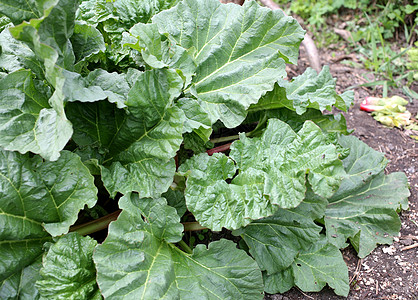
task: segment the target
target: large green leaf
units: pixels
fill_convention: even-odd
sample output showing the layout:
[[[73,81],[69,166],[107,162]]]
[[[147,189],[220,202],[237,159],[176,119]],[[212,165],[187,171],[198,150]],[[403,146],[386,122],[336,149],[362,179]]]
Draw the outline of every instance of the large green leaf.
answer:
[[[327,137],[313,122],[306,122],[301,130],[297,133],[292,130],[288,124],[272,118],[262,137],[250,139],[241,134],[239,141],[234,142],[231,147],[230,159],[220,153],[211,157],[205,154],[198,155],[192,158],[180,167],[180,172],[188,175],[185,193],[187,206],[201,224],[215,230],[219,230],[223,227],[233,229],[237,229],[248,224],[253,220],[272,215],[278,207],[287,208],[296,207],[305,197],[307,180],[317,195],[324,197],[330,197],[338,188],[344,172],[336,147],[327,141]],[[225,181],[233,178],[231,184]],[[237,169],[240,173],[234,178]]]
[[[160,11],[168,9],[176,4],[179,0],[144,0],[139,2],[135,0],[116,0],[113,4],[115,10],[115,14],[118,18],[121,23],[123,23],[125,28],[129,28],[138,23],[146,23],[150,22],[152,17]]]
[[[184,114],[180,109],[174,106],[174,99],[179,96],[183,85],[183,80],[173,69],[160,69],[139,73],[136,81],[128,93],[126,103],[128,112],[117,109],[106,101],[102,101],[90,104],[85,103],[67,106],[67,113],[75,128],[74,139],[81,147],[97,147],[97,152],[101,154],[99,162],[102,166],[102,179],[106,187],[113,197],[117,192],[126,193],[132,191],[138,191],[143,197],[156,196],[166,191],[172,182],[175,171],[174,157],[182,141]]]
[[[93,178],[78,156],[70,152],[64,151],[59,159],[54,162],[44,161],[38,156],[31,158],[30,156],[2,150],[0,156],[0,281],[4,280],[32,263],[41,255],[44,242],[50,240],[50,235],[57,236],[67,233],[69,228],[76,220],[79,212],[85,205],[92,207],[96,203],[97,193]]]
[[[51,245],[47,253],[43,259],[43,265],[40,271],[41,278],[37,281],[36,285],[41,296],[45,299],[84,299],[88,300],[93,299],[102,299],[101,295],[96,282],[96,270],[92,259],[93,251],[98,242],[89,237],[83,237],[76,233],[70,233],[61,237],[55,244]]]
[[[41,256],[35,262],[27,266],[16,272],[4,280],[0,279],[0,299],[9,299],[32,300],[36,300],[40,298],[39,292],[35,286],[36,281],[41,278],[40,277],[39,271],[41,267]]]
[[[261,273],[252,259],[243,250],[238,250],[233,242],[222,240],[210,244],[208,249],[203,245],[198,245],[192,254],[187,254],[178,249],[173,243],[181,241],[182,233],[182,225],[175,209],[168,206],[163,198],[157,199],[140,199],[137,194],[124,196],[120,201],[120,205],[123,210],[117,221],[113,222],[110,226],[108,237],[103,244],[98,246],[94,254],[94,259],[98,272],[97,280],[104,297],[115,299],[124,299],[128,298],[142,299],[262,299],[262,290]]]
[[[190,149],[198,153],[206,150],[205,144],[209,143],[209,139],[212,133],[211,121],[208,115],[196,100],[191,98],[181,98],[176,102],[176,106],[180,108],[184,112],[185,116],[185,120],[183,129],[184,137],[184,146],[186,149]]]
[[[147,65],[153,68],[162,68],[167,67],[180,70],[185,79],[185,86],[189,85],[196,70],[196,65],[192,56],[192,51],[188,51],[169,40],[166,36],[159,33],[158,28],[155,24],[146,24],[138,23],[130,29],[130,37],[125,37],[127,45],[134,49],[138,50],[141,54],[144,61]]]
[[[178,2],[178,0],[171,0],[167,1],[159,0],[143,0],[139,1],[135,0],[117,0],[113,1],[101,0],[88,0],[81,3],[80,8],[77,15],[77,19],[101,29],[108,45],[106,53],[108,58],[120,66],[133,64],[129,57],[129,49],[123,46],[125,42],[122,37],[134,25],[138,23],[148,23],[155,14],[162,10],[170,8]]]
[[[40,18],[44,15],[44,11],[51,9],[52,6],[58,2],[58,0],[0,0],[0,12],[10,18],[15,25],[23,21],[27,21],[34,18]]]
[[[234,127],[240,124],[245,117],[246,109],[251,104],[255,103],[268,91],[272,90],[275,82],[286,75],[284,62],[297,63],[298,49],[304,33],[296,20],[286,16],[279,10],[273,11],[267,8],[262,8],[254,1],[246,1],[242,7],[231,3],[226,5],[214,0],[186,0],[178,4],[175,8],[164,11],[153,17],[153,23],[157,24],[160,32],[165,33],[179,45],[186,49],[195,51],[194,55],[197,65],[196,75],[193,79],[190,92],[196,96],[209,114],[213,123],[219,119],[228,127]]]
[[[331,110],[333,105],[342,110],[346,111],[352,102],[353,96],[352,91],[347,92],[340,96],[335,92],[335,80],[329,71],[329,67],[326,65],[318,75],[315,70],[308,68],[303,74],[296,77],[291,81],[283,80],[279,80],[273,91],[268,93],[256,104],[249,108],[253,111],[271,109],[276,109],[282,107],[286,107],[297,112],[297,114],[303,114],[309,108],[314,108],[322,111],[326,109]]]
[[[349,238],[360,257],[366,257],[378,244],[391,243],[392,237],[397,235],[401,224],[396,211],[402,209],[407,209],[408,205],[407,199],[410,194],[406,176],[402,173],[394,173],[386,175],[382,172],[387,162],[382,154],[375,151],[354,137],[343,137],[340,141],[343,146],[353,149],[350,154],[343,162],[348,175],[342,182],[339,191],[329,199],[329,204],[325,214],[325,223],[327,231],[327,236],[330,242],[341,248],[346,246],[345,242]]]
[[[102,0],[85,0],[81,3],[77,18],[93,25],[103,22],[111,18],[118,20],[119,26],[128,29],[138,23],[149,23],[154,15],[161,11],[169,8],[175,5],[179,0],[143,0],[139,2],[134,0],[116,0],[112,1]]]
[[[319,291],[327,284],[334,289],[336,295],[347,296],[349,292],[349,288],[348,269],[338,248],[328,242],[324,236],[321,240],[314,243],[297,257],[292,265],[292,269],[296,285],[304,291],[310,292]]]
[[[79,2],[70,0],[59,0],[57,1],[45,0],[41,2],[55,2],[53,7],[52,6],[38,17],[33,19],[29,22],[25,22],[10,29],[11,32],[14,37],[27,43],[39,58],[43,58],[50,53],[41,53],[45,50],[38,46],[42,44],[51,48],[57,53],[56,62],[59,66],[71,70],[75,60],[75,58],[71,43],[69,43],[69,40],[73,34],[75,21],[75,13],[78,7]]]
[[[48,100],[50,93],[49,89],[42,85],[42,82],[33,79],[33,75],[30,71],[22,70],[10,74],[0,81],[0,92],[1,96],[0,105],[0,146],[7,150],[18,151],[22,153],[31,152],[41,154],[45,159],[55,160],[59,157],[59,153],[64,147],[72,135],[72,128],[70,123],[62,112],[50,107]]]
[[[245,124],[250,124],[258,121],[257,131],[264,128],[267,120],[271,118],[276,118],[289,124],[293,130],[298,131],[303,127],[304,122],[309,120],[312,121],[321,128],[324,132],[347,135],[352,131],[347,129],[346,119],[343,114],[339,113],[331,114],[323,114],[317,110],[308,108],[306,112],[301,115],[297,114],[296,112],[283,107],[278,109],[266,110],[253,111],[249,113],[245,121]],[[251,135],[255,135],[254,131]]]
[[[75,23],[74,32],[71,38],[71,42],[73,47],[75,58],[75,63],[79,63],[92,55],[97,53],[100,51],[105,51],[105,45],[103,37],[99,30],[94,27],[90,25],[85,24]]]
[[[286,269],[269,275],[264,270],[263,274],[264,288],[265,292],[272,294],[280,293],[284,293],[291,289],[295,285],[294,280],[292,269],[291,267],[290,267]]]
[[[251,254],[257,262],[261,270],[265,270],[270,274],[283,271],[293,263],[300,250],[307,248],[320,237],[319,233],[323,228],[314,223],[314,219],[322,216],[328,201],[317,196],[309,190],[307,199],[296,208],[292,209],[278,209],[272,216],[258,220],[253,221],[244,228],[233,234],[240,234],[248,246]]]
[[[125,103],[130,87],[127,81],[125,74],[119,74],[115,72],[110,73],[102,69],[96,69],[83,78],[79,73],[64,71],[63,72],[65,79],[65,86],[62,91],[65,95],[68,102],[80,101],[81,102],[94,102],[105,99],[112,103],[116,103],[119,109],[126,107]]]
[[[338,248],[327,241],[327,239],[322,235],[321,238],[306,248],[301,250],[290,267],[282,271],[272,274],[263,273],[263,277],[265,284],[266,292],[271,293],[284,293],[294,285],[298,286],[302,291],[309,292],[316,292],[321,291],[326,284],[333,288],[336,294],[342,296],[347,296],[349,292],[349,286],[348,269]]]
[[[61,101],[76,101],[91,102],[105,99],[107,96],[106,92],[102,90],[101,85],[92,85],[89,78],[85,79],[79,74],[74,72],[74,66],[77,57],[77,63],[91,54],[104,49],[104,43],[100,33],[94,28],[80,24],[75,24],[75,15],[78,5],[78,1],[66,0],[59,0],[58,3],[41,18],[32,20],[13,27],[10,31],[15,38],[26,43],[32,50],[38,59],[44,66],[45,72],[45,76],[49,83],[56,91],[56,93],[62,93]],[[50,104],[58,110],[63,104],[50,99]],[[73,47],[76,47],[76,52],[73,51]],[[75,35],[73,29],[76,28]]]
[[[0,69],[1,69],[9,73],[22,69],[29,69],[38,76],[42,77],[43,72],[44,72],[42,64],[37,59],[35,55],[31,49],[27,45],[22,42],[17,40],[11,35],[9,30],[5,28],[0,34]]]

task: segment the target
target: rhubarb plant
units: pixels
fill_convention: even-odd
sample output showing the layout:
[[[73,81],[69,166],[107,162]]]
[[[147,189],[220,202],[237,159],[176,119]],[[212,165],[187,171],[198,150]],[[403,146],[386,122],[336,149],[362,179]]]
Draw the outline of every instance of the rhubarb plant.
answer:
[[[351,243],[360,257],[366,256],[379,244],[391,243],[391,238],[399,232],[400,222],[397,212],[408,207],[409,190],[404,173],[385,174],[386,158],[349,134],[343,115],[325,113],[335,107],[346,112],[354,96],[349,92],[337,95],[334,80],[326,67],[318,74],[310,69],[296,78],[286,79],[285,64],[297,62],[298,49],[305,32],[294,19],[247,0],[243,6],[221,3],[216,0],[188,0],[176,1],[86,0],[16,1],[0,0],[1,23],[0,54],[0,299],[263,299],[263,293],[283,293],[295,285],[304,291],[319,291],[327,284],[339,295],[347,296],[349,289],[348,271],[340,251]]]

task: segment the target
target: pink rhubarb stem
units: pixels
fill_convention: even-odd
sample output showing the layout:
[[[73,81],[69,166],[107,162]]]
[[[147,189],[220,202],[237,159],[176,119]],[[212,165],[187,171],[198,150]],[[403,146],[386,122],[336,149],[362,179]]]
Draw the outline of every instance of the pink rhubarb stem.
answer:
[[[229,144],[225,144],[211,149],[206,151],[209,156],[210,154],[210,156],[214,154],[215,153],[223,152],[229,150],[232,143],[227,143]]]

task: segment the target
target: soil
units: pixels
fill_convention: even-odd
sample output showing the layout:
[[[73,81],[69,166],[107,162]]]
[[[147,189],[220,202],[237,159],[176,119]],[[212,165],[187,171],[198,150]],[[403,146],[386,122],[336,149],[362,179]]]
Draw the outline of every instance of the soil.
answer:
[[[389,161],[386,172],[405,172],[409,181],[411,195],[409,199],[409,209],[400,213],[402,224],[400,235],[395,237],[392,245],[382,245],[376,248],[370,255],[363,259],[358,258],[354,249],[350,247],[341,251],[348,266],[351,287],[348,299],[418,299],[418,247],[408,247],[418,244],[418,142],[407,136],[406,132],[396,128],[388,128],[375,121],[368,113],[359,110],[359,106],[366,96],[381,96],[381,90],[363,87],[354,87],[355,99],[354,104],[345,115],[349,128],[356,130],[352,133],[374,149],[383,152]],[[347,57],[346,53],[336,50],[328,51],[320,50],[321,61],[323,65],[329,65],[333,77],[337,79],[337,92],[342,93],[349,87],[365,83],[364,75],[366,70],[351,67],[340,62]],[[304,293],[296,287],[284,294],[266,295],[265,299],[277,300],[298,299],[345,299],[335,295],[331,289],[325,289],[318,293]],[[297,66],[293,66],[288,69],[288,74],[293,77],[302,73],[309,65],[301,47],[301,55]],[[414,99],[407,107],[414,117],[418,111],[418,99]],[[391,90],[390,95],[399,95],[405,97],[400,90]],[[418,82],[411,88],[418,92]],[[348,59],[356,59],[356,54],[351,54]]]

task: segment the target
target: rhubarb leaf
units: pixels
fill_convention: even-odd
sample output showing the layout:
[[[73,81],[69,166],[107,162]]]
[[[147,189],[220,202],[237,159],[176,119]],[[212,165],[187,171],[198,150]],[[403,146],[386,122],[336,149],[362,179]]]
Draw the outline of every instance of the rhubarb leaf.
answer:
[[[314,243],[312,243],[310,247],[300,253],[292,265],[292,269],[294,277],[295,283],[302,291],[309,292],[313,292],[320,291],[327,284],[333,289],[337,295],[347,297],[349,290],[349,286],[348,269],[338,248],[328,242],[324,236],[322,239]]]
[[[245,2],[243,6],[232,4],[225,5],[215,0],[188,0],[179,3],[176,7],[162,12],[153,17],[153,23],[157,25],[161,33],[168,33],[170,38],[185,49],[195,49],[194,55],[197,66],[196,74],[193,78],[190,93],[196,96],[209,115],[213,123],[219,119],[228,127],[234,127],[240,124],[245,117],[248,106],[258,101],[260,97],[268,91],[272,90],[275,82],[286,75],[284,68],[284,62],[296,63],[299,45],[303,38],[304,32],[296,21],[289,17],[285,16],[281,10],[272,10],[260,7],[256,2],[250,1]]]
[[[44,11],[50,9],[59,1],[57,0],[4,0],[0,0],[0,13],[4,14],[10,18],[14,24],[18,24],[24,21],[27,21],[31,19],[35,19],[40,18],[44,15]]]
[[[72,135],[72,128],[70,123],[66,118],[62,111],[51,108],[48,102],[51,93],[47,87],[43,86],[42,82],[33,79],[33,75],[30,71],[22,70],[8,75],[0,81],[0,92],[2,95],[2,100],[0,103],[0,146],[7,150],[16,151],[23,153],[30,151],[41,155],[45,158],[51,160],[55,160],[59,157],[60,153]]]
[[[311,218],[307,218],[302,214],[287,210],[279,209],[273,216],[254,221],[245,227],[242,236],[249,248],[251,254],[257,262],[261,270],[265,270],[270,274],[284,270],[292,264],[300,249],[308,247],[312,243],[319,239],[319,233],[322,228],[316,225]]]
[[[96,54],[100,51],[104,52],[106,48],[104,40],[102,35],[99,30],[92,26],[87,24],[75,23],[73,35],[71,37],[71,41],[74,52],[75,58],[75,63],[78,64],[92,55]]]
[[[35,55],[31,49],[27,45],[22,42],[17,40],[11,35],[9,30],[7,28],[0,33],[0,68],[9,73],[23,69],[30,69],[34,73],[41,78],[44,71],[41,63],[37,59]]]
[[[306,248],[320,238],[319,234],[322,228],[314,223],[314,219],[322,217],[327,204],[326,200],[317,196],[309,189],[307,199],[297,207],[292,209],[278,209],[272,216],[258,220],[253,221],[244,228],[233,233],[240,234],[248,246],[251,254],[257,262],[261,270],[266,270],[269,275],[274,273],[283,271],[293,263],[300,250]]]
[[[61,237],[55,244],[51,245],[43,260],[43,265],[40,271],[41,278],[37,281],[36,285],[42,297],[46,299],[102,299],[101,295],[96,282],[96,270],[92,259],[93,251],[98,242],[88,237],[83,237],[76,233],[70,233]]]
[[[294,285],[298,286],[302,291],[309,292],[316,292],[321,291],[323,287],[327,284],[334,289],[336,295],[347,296],[349,291],[349,286],[348,269],[338,248],[328,242],[324,235],[320,235],[322,236],[306,248],[300,250],[296,258],[289,268],[280,271],[273,274],[263,273],[265,285],[265,291],[269,293],[283,293],[287,291]]]
[[[264,288],[265,292],[272,294],[280,293],[284,293],[291,289],[295,284],[292,269],[291,267],[287,268],[287,269],[268,275],[267,272],[263,272],[263,274]]]
[[[287,208],[296,207],[305,197],[307,180],[312,187],[313,192],[322,197],[329,197],[338,189],[340,181],[345,174],[335,146],[327,142],[327,136],[322,133],[321,129],[311,122],[306,122],[301,130],[297,134],[287,124],[275,119],[271,119],[263,135],[259,138],[250,139],[241,134],[240,140],[233,143],[231,147],[230,159],[222,154],[217,154],[210,157],[205,154],[195,156],[180,167],[179,171],[187,176],[187,183],[185,193],[187,207],[201,224],[215,230],[219,230],[223,227],[231,229],[237,229],[248,224],[253,220],[272,215],[278,207]],[[225,181],[233,178],[231,184]],[[234,178],[237,169],[240,173]]]
[[[346,245],[345,240],[349,239],[360,257],[365,257],[379,244],[392,243],[392,237],[398,234],[401,224],[396,210],[404,209],[408,207],[407,199],[410,194],[406,176],[402,173],[394,173],[387,175],[383,174],[383,169],[387,162],[383,155],[373,150],[354,137],[343,137],[340,142],[345,146],[353,150],[344,161],[344,166],[348,175],[342,182],[339,190],[331,197],[325,215],[325,221],[327,236],[330,242],[342,249]]]
[[[352,102],[353,96],[352,92],[348,92],[340,96],[335,92],[335,80],[329,71],[329,67],[326,65],[318,75],[315,70],[308,68],[303,74],[296,77],[291,81],[282,80],[278,81],[274,89],[261,98],[259,102],[251,107],[250,110],[258,110],[275,109],[283,107],[296,111],[298,115],[305,113],[308,108],[314,108],[322,111],[326,109],[331,110],[333,105],[339,109],[346,111]]]
[[[75,58],[72,45],[69,41],[74,32],[75,20],[75,13],[78,7],[79,2],[70,0],[58,0],[54,6],[42,12],[40,16],[34,19],[29,22],[25,22],[9,29],[14,37],[27,43],[27,44],[39,58],[43,58],[52,61],[56,60],[57,65],[68,70],[72,70],[74,64]],[[51,57],[48,57],[50,49],[57,53]],[[48,4],[54,1],[42,0]],[[45,51],[45,47],[50,47],[49,51]],[[44,47],[39,47],[40,43]]]
[[[139,192],[143,197],[156,196],[167,190],[172,181],[175,170],[175,163],[173,158],[178,150],[182,141],[184,115],[182,111],[174,106],[174,99],[179,96],[183,83],[181,77],[173,70],[162,69],[148,71],[141,74],[129,93],[127,104],[130,115],[125,115],[123,123],[115,134],[108,147],[109,152],[104,161],[102,171],[102,178],[107,189],[113,197],[117,191],[124,193],[135,191]]]
[[[41,278],[40,277],[39,271],[41,267],[41,257],[38,260],[16,272],[12,275],[4,280],[0,278],[0,296],[4,299],[13,299],[32,300],[36,300],[40,298],[39,292],[35,286],[36,281]]]
[[[68,232],[69,226],[76,221],[78,213],[84,206],[93,207],[96,202],[97,192],[93,178],[78,156],[70,152],[63,151],[61,157],[55,162],[44,161],[38,155],[32,158],[28,155],[1,150],[0,156],[0,221],[0,280],[4,280],[34,262],[43,252],[43,244],[51,239],[50,235],[58,236]]]
[[[184,112],[185,116],[185,120],[183,129],[184,135],[184,146],[186,149],[190,149],[197,153],[202,152],[206,150],[206,144],[209,143],[209,139],[212,133],[211,121],[208,115],[195,99],[187,98],[182,98],[177,101],[176,105]]]
[[[208,298],[233,299],[262,299],[262,278],[255,262],[242,250],[238,250],[233,242],[225,240],[210,243],[208,249],[203,245],[198,245],[191,254],[184,253],[171,243],[181,241],[183,226],[179,223],[180,219],[175,209],[166,205],[164,199],[140,199],[137,195],[125,196],[119,204],[123,210],[117,221],[110,225],[108,238],[95,249],[94,258],[98,273],[98,284],[105,298],[121,299],[127,296],[137,299],[159,299],[163,298],[200,299]]]
[[[175,171],[174,156],[181,145],[184,119],[184,113],[174,105],[174,99],[179,96],[184,80],[172,69],[160,69],[139,73],[135,83],[129,91],[125,103],[127,110],[118,110],[107,101],[69,105],[67,107],[67,113],[71,121],[75,126],[74,140],[81,148],[92,147],[97,150],[93,158],[98,158],[101,166],[102,179],[106,188],[113,198],[118,191],[124,194],[131,191],[137,191],[144,197],[157,196],[166,191],[172,182]]]
[[[135,66],[129,58],[129,49],[124,46],[123,35],[127,33],[131,27],[138,23],[147,23],[151,21],[151,17],[158,13],[159,11],[170,8],[178,2],[178,0],[171,0],[167,1],[157,0],[144,0],[140,1],[132,0],[117,0],[113,1],[99,0],[88,0],[81,3],[80,8],[77,15],[77,19],[98,28],[102,28],[108,46],[106,50],[106,56],[120,67],[125,67],[128,65]]]
[[[130,33],[131,38],[127,38],[125,45],[130,47],[140,52],[145,63],[153,68],[162,68],[167,67],[181,71],[181,75],[185,77],[185,86],[189,86],[196,69],[196,65],[192,56],[192,51],[188,51],[169,40],[166,36],[159,33],[158,28],[155,24],[145,24],[139,23],[131,28]]]
[[[168,205],[173,207],[177,210],[177,214],[178,214],[180,218],[184,215],[187,210],[186,204],[183,192],[169,188],[167,192],[163,193],[162,195],[167,201]]]

